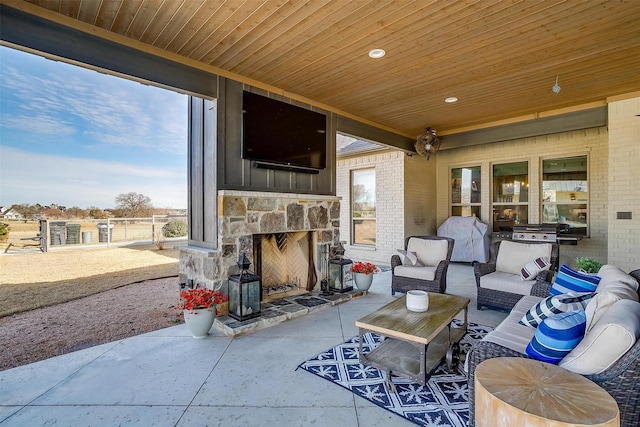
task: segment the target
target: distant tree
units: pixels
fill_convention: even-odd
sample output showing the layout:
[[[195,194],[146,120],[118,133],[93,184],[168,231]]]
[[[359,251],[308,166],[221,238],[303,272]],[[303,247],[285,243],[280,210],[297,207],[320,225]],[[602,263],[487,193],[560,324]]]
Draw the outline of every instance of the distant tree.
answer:
[[[88,215],[93,218],[96,219],[106,219],[109,215],[101,209],[97,207],[89,207],[88,210]]]
[[[36,205],[22,204],[15,204],[10,207],[15,211],[20,214],[26,219],[33,219],[35,215],[41,213],[42,209],[41,205],[37,204]]]
[[[116,217],[143,217],[148,216],[153,208],[150,197],[134,192],[120,194],[115,198],[116,208],[113,213],[116,213]]]
[[[44,208],[41,212],[46,218],[51,219],[58,219],[62,217],[64,213],[61,209],[57,208]]]
[[[80,208],[81,207],[74,206],[73,207],[66,209],[65,213],[67,218],[74,218],[83,219],[87,217],[88,213],[87,211]]]
[[[9,234],[10,230],[10,225],[6,223],[1,223],[0,221],[0,242],[6,242],[8,239]]]

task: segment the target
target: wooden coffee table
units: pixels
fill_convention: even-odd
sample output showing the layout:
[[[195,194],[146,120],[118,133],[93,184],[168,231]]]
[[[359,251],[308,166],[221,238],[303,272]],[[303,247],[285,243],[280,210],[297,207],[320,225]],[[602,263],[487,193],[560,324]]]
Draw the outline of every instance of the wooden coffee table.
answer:
[[[459,348],[458,343],[467,331],[467,310],[470,299],[446,294],[429,293],[429,309],[425,312],[412,312],[406,308],[406,297],[403,296],[356,321],[355,325],[359,328],[360,343],[359,348],[359,362],[386,371],[387,383],[393,391],[395,388],[391,379],[392,375],[401,376],[425,385],[432,373],[445,358],[450,371],[456,361]],[[368,332],[374,332],[383,336],[384,340],[380,345],[368,354],[363,354],[363,335]],[[463,314],[463,324],[459,326],[452,325],[452,320],[462,312]]]

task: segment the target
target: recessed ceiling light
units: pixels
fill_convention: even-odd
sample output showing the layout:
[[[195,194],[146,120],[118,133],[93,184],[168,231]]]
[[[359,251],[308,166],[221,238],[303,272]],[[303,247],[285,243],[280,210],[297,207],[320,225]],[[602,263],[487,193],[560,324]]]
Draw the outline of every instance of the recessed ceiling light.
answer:
[[[448,103],[454,103],[458,101],[458,98],[456,97],[449,97],[445,99],[445,102]]]
[[[378,49],[373,49],[369,51],[369,57],[376,59],[384,57],[386,54],[385,50],[377,48]]]

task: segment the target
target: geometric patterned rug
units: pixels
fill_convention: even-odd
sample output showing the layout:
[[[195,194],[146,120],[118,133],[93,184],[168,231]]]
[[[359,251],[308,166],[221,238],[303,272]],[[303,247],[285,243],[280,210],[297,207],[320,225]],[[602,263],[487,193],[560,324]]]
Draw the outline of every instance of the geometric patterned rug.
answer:
[[[395,392],[391,391],[386,384],[386,373],[378,369],[360,364],[358,360],[359,344],[359,335],[304,362],[298,367],[334,383],[418,425],[425,426],[467,427],[469,418],[467,377],[462,366],[466,354],[473,344],[483,338],[492,328],[472,323],[468,323],[468,333],[460,340],[460,363],[456,373],[448,373],[442,363],[434,372],[425,387],[402,377],[393,377]],[[363,336],[363,352],[368,353],[379,345],[381,341],[380,334],[368,333]]]

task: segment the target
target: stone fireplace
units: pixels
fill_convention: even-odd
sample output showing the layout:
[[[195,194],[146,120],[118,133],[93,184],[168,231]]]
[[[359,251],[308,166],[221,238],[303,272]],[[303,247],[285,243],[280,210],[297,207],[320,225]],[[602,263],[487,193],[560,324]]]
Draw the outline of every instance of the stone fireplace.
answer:
[[[328,253],[327,248],[339,242],[339,228],[340,198],[332,196],[236,191],[218,191],[218,230],[217,249],[202,249],[190,246],[181,248],[179,272],[181,284],[191,279],[198,284],[226,292],[228,276],[238,272],[236,262],[243,251],[252,263],[250,270],[261,276],[263,287],[263,301],[269,301],[282,297],[300,294],[319,289],[324,272],[323,265],[323,256]]]

